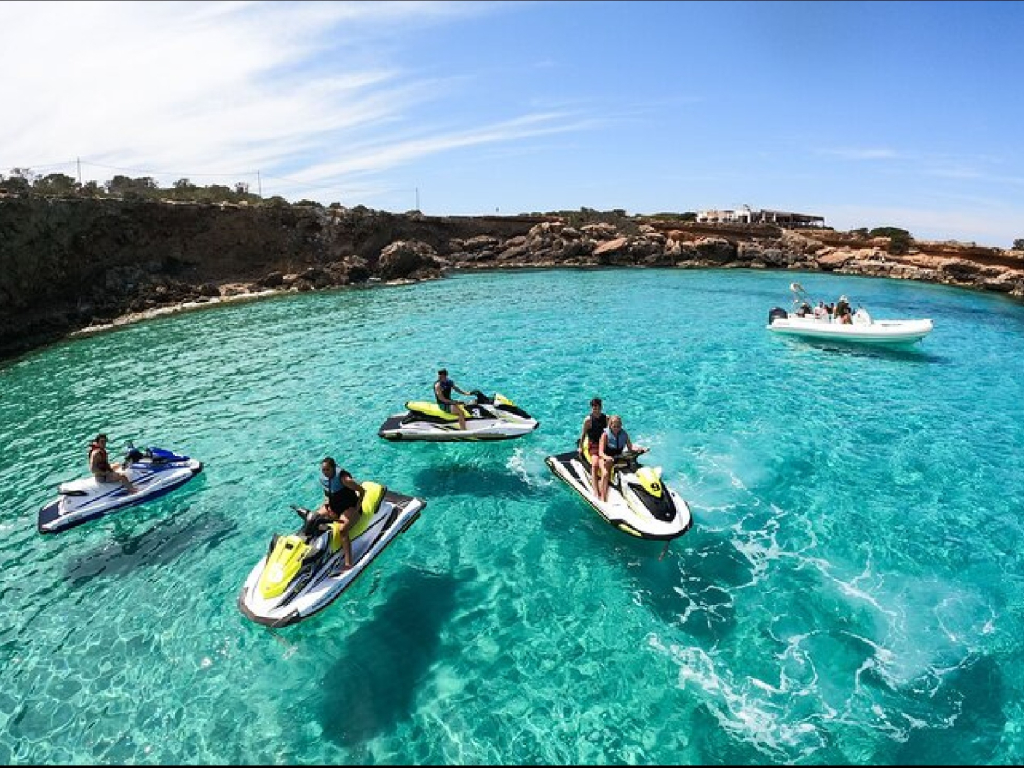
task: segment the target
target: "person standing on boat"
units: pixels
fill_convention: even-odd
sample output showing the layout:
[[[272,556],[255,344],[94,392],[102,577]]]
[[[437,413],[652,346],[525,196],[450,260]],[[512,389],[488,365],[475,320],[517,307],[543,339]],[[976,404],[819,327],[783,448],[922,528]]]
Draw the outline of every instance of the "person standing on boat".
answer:
[[[837,319],[841,319],[844,314],[850,313],[850,305],[846,295],[842,295],[835,306],[834,315]]]
[[[321,461],[320,483],[325,495],[325,502],[317,513],[332,522],[340,522],[340,532],[344,554],[344,571],[352,568],[352,555],[351,542],[348,532],[358,520],[361,512],[362,499],[365,495],[365,489],[345,470],[338,467],[334,458],[328,456]]]
[[[94,439],[89,448],[88,460],[90,471],[98,483],[120,483],[128,494],[133,494],[138,491],[127,475],[117,470],[120,465],[111,465],[106,448],[108,439],[106,434],[100,433]]]
[[[601,461],[601,471],[599,497],[601,501],[607,501],[611,472],[615,460],[626,450],[642,454],[646,449],[638,447],[634,447],[628,434],[622,427],[621,416],[613,415],[608,418],[608,426],[602,433],[599,444],[599,454]]]
[[[458,417],[460,429],[464,430],[466,426],[466,419],[464,409],[461,402],[452,399],[451,394],[453,390],[468,397],[472,394],[461,389],[449,378],[447,369],[442,368],[438,372],[438,378],[434,385],[434,393],[437,404],[446,412],[453,413]]]
[[[601,398],[595,397],[590,402],[592,412],[583,420],[582,431],[579,443],[583,454],[583,447],[587,448],[586,455],[591,465],[591,472],[592,488],[597,491],[599,482],[600,468],[600,443],[601,437],[608,424],[607,415],[603,413],[603,403]]]

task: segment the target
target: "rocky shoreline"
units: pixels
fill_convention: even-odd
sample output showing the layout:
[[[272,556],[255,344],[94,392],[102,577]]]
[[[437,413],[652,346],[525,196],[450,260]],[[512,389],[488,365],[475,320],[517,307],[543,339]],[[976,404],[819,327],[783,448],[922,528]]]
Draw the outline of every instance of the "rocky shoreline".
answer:
[[[93,333],[166,313],[290,292],[434,279],[460,270],[580,267],[744,268],[813,271],[915,280],[997,292],[1024,299],[1024,252],[948,242],[914,241],[905,252],[894,253],[890,239],[826,230],[785,230],[772,226],[702,225],[668,216],[648,217],[591,211],[507,217],[427,217],[415,212],[399,215],[358,208],[285,205],[255,207],[99,200],[0,199],[0,360],[67,336]]]

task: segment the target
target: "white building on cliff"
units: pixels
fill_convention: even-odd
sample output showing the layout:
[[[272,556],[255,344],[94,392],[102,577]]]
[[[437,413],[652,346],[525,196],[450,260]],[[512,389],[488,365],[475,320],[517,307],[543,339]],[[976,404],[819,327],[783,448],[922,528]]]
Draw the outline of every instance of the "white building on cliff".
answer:
[[[766,223],[790,227],[825,227],[825,217],[799,213],[770,210],[765,209],[753,210],[748,205],[744,205],[738,210],[718,210],[712,209],[698,211],[696,219],[697,223],[750,224]]]

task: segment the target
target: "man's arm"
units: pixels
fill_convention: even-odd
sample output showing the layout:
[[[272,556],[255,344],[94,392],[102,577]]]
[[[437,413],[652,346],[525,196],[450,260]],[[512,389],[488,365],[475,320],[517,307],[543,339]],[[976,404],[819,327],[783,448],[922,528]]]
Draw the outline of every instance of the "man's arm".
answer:
[[[365,494],[365,490],[361,484],[355,481],[351,475],[347,474],[342,477],[342,483],[355,492],[360,502]]]

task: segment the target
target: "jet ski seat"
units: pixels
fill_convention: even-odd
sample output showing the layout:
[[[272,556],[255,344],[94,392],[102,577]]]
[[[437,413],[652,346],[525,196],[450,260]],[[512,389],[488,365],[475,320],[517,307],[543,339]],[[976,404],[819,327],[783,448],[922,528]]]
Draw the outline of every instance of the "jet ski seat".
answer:
[[[405,404],[407,409],[411,412],[438,419],[445,421],[457,421],[458,417],[453,413],[449,413],[436,404],[425,401],[410,401]]]

